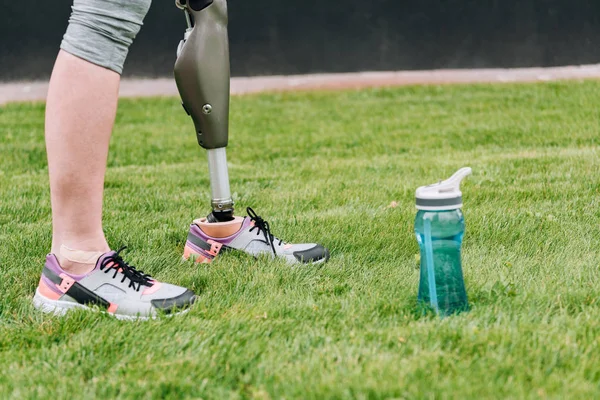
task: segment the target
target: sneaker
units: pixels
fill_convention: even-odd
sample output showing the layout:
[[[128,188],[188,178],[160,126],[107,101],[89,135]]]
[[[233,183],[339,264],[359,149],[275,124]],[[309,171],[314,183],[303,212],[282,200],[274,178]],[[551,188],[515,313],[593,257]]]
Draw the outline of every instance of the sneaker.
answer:
[[[223,250],[238,250],[256,256],[264,254],[282,258],[292,264],[317,264],[326,262],[329,258],[329,251],[321,245],[312,243],[308,244],[288,244],[271,234],[269,223],[255,213],[253,209],[249,207],[247,209],[248,217],[241,219],[241,228],[229,236],[219,238],[210,236],[201,229],[201,225],[207,226],[205,219],[195,221],[190,227],[183,255],[184,260],[192,259],[198,263],[209,263]]]
[[[41,278],[33,300],[34,306],[44,312],[62,315],[73,309],[90,309],[97,308],[119,319],[131,320],[155,318],[160,314],[174,315],[187,311],[197,298],[191,290],[181,287],[156,281],[149,276],[129,265],[121,258],[120,253],[124,248],[116,252],[112,251],[104,254],[97,261],[94,270],[84,275],[72,275],[63,270],[54,254],[48,254]]]

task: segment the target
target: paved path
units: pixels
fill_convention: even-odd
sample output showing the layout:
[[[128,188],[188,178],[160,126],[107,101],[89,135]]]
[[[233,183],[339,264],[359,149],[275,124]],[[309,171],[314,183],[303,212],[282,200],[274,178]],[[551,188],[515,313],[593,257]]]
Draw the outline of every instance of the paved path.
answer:
[[[231,93],[235,95],[268,91],[311,90],[319,89],[326,90],[336,90],[340,89],[407,85],[497,82],[530,82],[575,79],[600,79],[600,64],[591,65],[544,68],[488,69],[440,70],[419,71],[375,72],[319,74],[287,76],[243,77],[231,78]],[[120,97],[168,96],[178,96],[173,79],[168,78],[150,79],[134,79],[128,78],[121,82]],[[0,83],[0,104],[15,101],[35,101],[44,99],[47,91],[47,82],[13,82],[9,83]]]

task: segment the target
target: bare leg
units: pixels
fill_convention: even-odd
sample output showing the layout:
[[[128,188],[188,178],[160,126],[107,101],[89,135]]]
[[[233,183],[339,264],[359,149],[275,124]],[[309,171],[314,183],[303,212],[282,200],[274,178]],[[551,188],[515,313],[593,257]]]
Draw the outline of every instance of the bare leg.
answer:
[[[191,290],[173,285],[164,285],[141,273],[122,259],[118,252],[108,252],[109,248],[102,229],[102,207],[104,180],[110,138],[116,113],[120,77],[129,47],[138,32],[152,0],[73,0],[72,13],[51,78],[46,110],[46,143],[49,168],[53,224],[52,253],[47,256],[33,300],[34,306],[44,312],[61,315],[73,309],[89,309],[94,306],[120,319],[152,318],[159,312],[174,314],[192,305],[197,298]],[[108,288],[119,291],[119,296],[113,296],[98,288]]]
[[[104,252],[110,250],[102,230],[102,204],[104,180],[110,138],[116,113],[120,75],[113,71],[90,63],[61,50],[53,70],[50,82],[46,108],[45,131],[49,168],[53,224],[52,251],[58,258],[64,270],[77,274],[85,273],[92,269],[94,265],[71,262],[60,257],[61,245],[77,250]]]

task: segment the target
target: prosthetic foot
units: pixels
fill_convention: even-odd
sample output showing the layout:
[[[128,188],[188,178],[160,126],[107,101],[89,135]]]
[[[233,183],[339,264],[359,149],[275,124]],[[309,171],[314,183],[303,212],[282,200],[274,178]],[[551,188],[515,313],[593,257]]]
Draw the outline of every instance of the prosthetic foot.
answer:
[[[281,258],[292,264],[317,264],[326,262],[329,258],[329,251],[322,246],[314,243],[302,244],[289,244],[271,234],[269,223],[255,213],[251,208],[247,208],[248,217],[243,218],[237,217],[230,223],[209,223],[206,218],[195,220],[190,227],[183,255],[184,260],[192,259],[198,263],[209,263],[223,250],[237,250],[257,257],[261,255]]]
[[[226,0],[176,0],[176,5],[184,11],[188,27],[178,48],[174,72],[183,107],[193,120],[199,145],[207,151],[211,190],[211,199],[212,212],[205,218],[195,220],[191,226],[184,252],[184,259],[194,258],[198,262],[211,262],[223,248],[240,250],[253,255],[265,253],[284,258],[293,263],[314,263],[327,261],[329,254],[325,247],[315,244],[290,245],[271,235],[269,224],[248,208],[249,217],[244,218],[234,217],[234,203],[231,197],[225,147],[228,143],[228,130],[230,79]]]

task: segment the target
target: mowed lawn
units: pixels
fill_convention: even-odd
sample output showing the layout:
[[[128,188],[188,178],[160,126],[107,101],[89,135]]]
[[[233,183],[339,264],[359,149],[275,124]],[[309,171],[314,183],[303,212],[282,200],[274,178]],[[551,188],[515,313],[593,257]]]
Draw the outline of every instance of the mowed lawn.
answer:
[[[129,246],[125,259],[159,279],[185,285],[199,293],[199,302],[186,316],[145,322],[121,322],[102,314],[77,312],[60,319],[38,313],[30,304],[51,238],[50,202],[43,136],[44,104],[11,104],[0,109],[0,398],[254,398],[258,399],[387,398],[591,398],[600,396],[600,87],[599,81],[540,84],[412,87],[335,92],[268,94],[232,98],[229,156],[231,182],[240,215],[249,205],[270,222],[274,234],[291,242],[317,241],[331,248],[331,261],[322,267],[291,268],[279,261],[226,253],[212,264],[195,265],[179,261],[190,221],[207,213],[210,195],[205,152],[196,143],[192,124],[175,98],[121,100],[111,147],[105,194],[105,231],[112,247]],[[467,230],[463,247],[463,266],[472,311],[443,319],[417,312],[418,248],[413,231],[415,188],[447,177],[462,166],[472,166],[474,173],[463,186]]]

